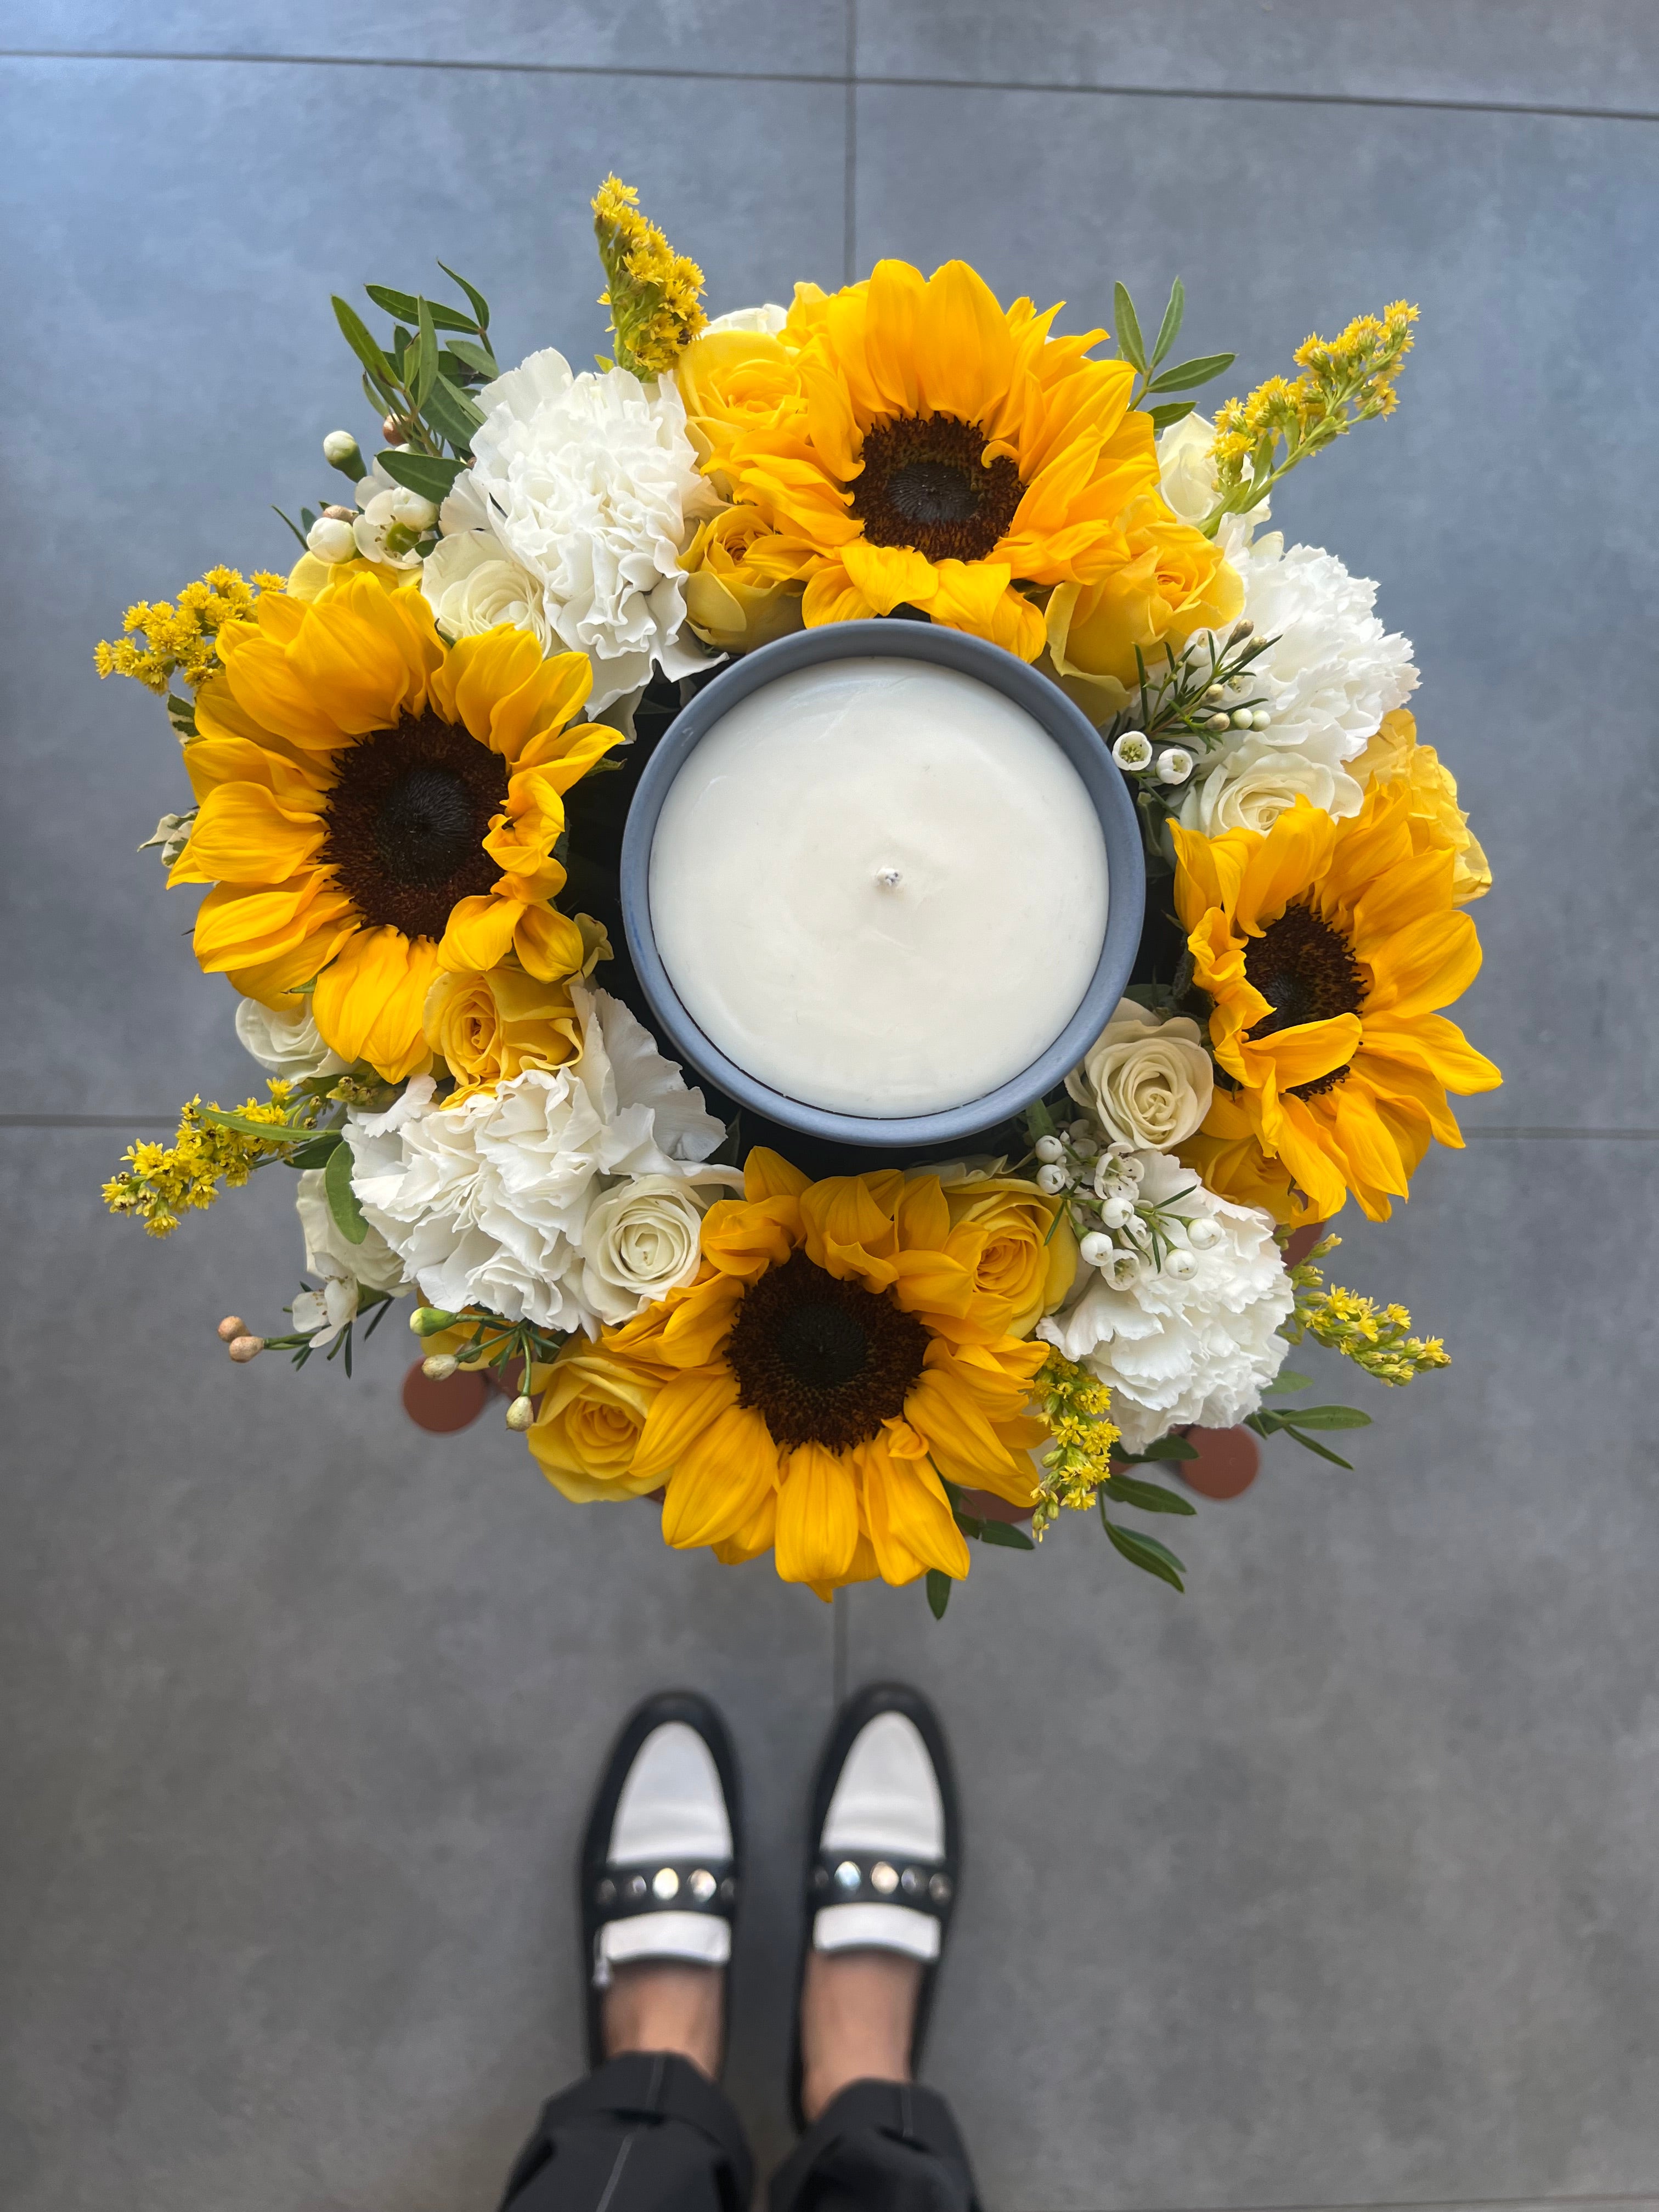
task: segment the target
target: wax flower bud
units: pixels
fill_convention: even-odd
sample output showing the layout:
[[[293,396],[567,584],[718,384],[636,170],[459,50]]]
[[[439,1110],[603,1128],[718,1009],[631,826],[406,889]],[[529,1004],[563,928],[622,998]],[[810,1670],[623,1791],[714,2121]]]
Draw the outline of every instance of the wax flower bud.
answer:
[[[1254,728],[1255,720],[1253,710],[1243,708],[1234,709],[1231,718],[1232,725],[1236,729],[1243,730]]]
[[[1264,731],[1270,727],[1272,720],[1272,715],[1265,710],[1258,709],[1253,712],[1251,718],[1251,726],[1257,732]]]
[[[357,550],[352,523],[325,514],[313,522],[307,536],[307,550],[325,563],[334,565],[352,559]]]
[[[1063,1165],[1057,1162],[1046,1163],[1040,1166],[1036,1178],[1039,1189],[1048,1195],[1057,1195],[1069,1187],[1070,1180]]]
[[[354,481],[361,481],[367,471],[357,441],[350,432],[341,429],[327,433],[322,442],[323,454],[328,464]]]
[[[445,1381],[456,1373],[459,1364],[456,1356],[451,1353],[437,1353],[428,1357],[422,1362],[422,1372],[428,1379],[436,1382]]]
[[[527,1395],[520,1395],[514,1399],[506,1413],[506,1424],[509,1430],[519,1431],[526,1431],[533,1423],[535,1416],[534,1401]]]
[[[1158,766],[1158,779],[1168,785],[1183,782],[1193,773],[1194,756],[1184,749],[1176,747],[1165,750],[1159,757]]]
[[[1206,718],[1206,726],[1212,732],[1218,734],[1232,727],[1231,718],[1226,712],[1218,712]]]
[[[1187,1224],[1188,1243],[1195,1250],[1211,1249],[1223,1240],[1223,1231],[1212,1217],[1201,1215],[1194,1218]]]
[[[410,1316],[409,1326],[412,1333],[422,1337],[434,1334],[453,1324],[457,1316],[444,1310],[421,1306],[416,1308]]]
[[[1111,1259],[1115,1249],[1109,1237],[1098,1231],[1090,1231],[1080,1239],[1079,1249],[1081,1258],[1086,1265],[1097,1267],[1104,1265]]]
[[[1230,635],[1228,643],[1232,644],[1241,643],[1253,634],[1255,627],[1254,620],[1244,617],[1236,624]]]
[[[1103,1200],[1100,1209],[1102,1220],[1108,1230],[1122,1229],[1132,1218],[1134,1211],[1133,1200],[1127,1194],[1117,1193]]]
[[[1038,1139],[1034,1148],[1037,1161],[1045,1164],[1058,1163],[1063,1158],[1064,1148],[1058,1137],[1049,1134]]]
[[[1192,1251],[1178,1247],[1168,1254],[1164,1261],[1164,1273],[1175,1279],[1187,1279],[1197,1272],[1198,1262]]]
[[[225,1317],[217,1326],[216,1333],[220,1339],[227,1344],[247,1334],[246,1323],[240,1316],[232,1315]]]
[[[396,416],[389,414],[382,420],[381,434],[386,444],[396,446],[403,441],[404,426]]]
[[[1133,730],[1121,733],[1112,747],[1113,760],[1121,769],[1131,773],[1139,772],[1150,765],[1152,758],[1152,747],[1144,732]]]
[[[265,1349],[265,1340],[261,1337],[252,1334],[241,1334],[230,1342],[228,1347],[230,1358],[239,1364],[244,1364],[258,1357]]]
[[[1204,696],[1206,702],[1214,705],[1219,703],[1224,696],[1224,687],[1218,683],[1210,684]]]

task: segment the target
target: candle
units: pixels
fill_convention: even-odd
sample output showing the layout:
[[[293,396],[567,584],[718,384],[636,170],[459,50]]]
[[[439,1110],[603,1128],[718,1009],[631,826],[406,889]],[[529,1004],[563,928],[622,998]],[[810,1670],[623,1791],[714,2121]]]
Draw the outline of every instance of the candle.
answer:
[[[731,1061],[770,1088],[818,1109],[884,1119],[936,1112],[974,1100],[1021,1073],[1055,1040],[1083,1002],[1101,954],[1108,914],[1107,854],[1096,808],[1072,763],[1033,715],[978,678],[923,661],[872,658],[825,662],[778,678],[732,706],[689,753],[664,799],[651,847],[647,886],[653,939],[669,978],[690,1018]]]

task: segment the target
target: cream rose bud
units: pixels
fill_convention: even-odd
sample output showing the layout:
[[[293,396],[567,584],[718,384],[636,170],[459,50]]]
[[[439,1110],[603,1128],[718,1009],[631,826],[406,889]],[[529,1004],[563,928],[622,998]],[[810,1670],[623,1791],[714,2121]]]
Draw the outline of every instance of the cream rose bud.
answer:
[[[441,538],[423,563],[421,588],[440,627],[451,640],[479,634],[503,624],[522,629],[534,635],[545,652],[553,635],[541,605],[540,588],[533,578],[507,555],[491,532],[462,531]]]
[[[1196,412],[1168,427],[1155,441],[1163,499],[1180,520],[1195,526],[1203,524],[1217,501],[1217,467],[1211,452],[1215,434],[1214,422]]]
[[[614,1326],[632,1317],[645,1304],[692,1280],[700,1263],[700,1233],[703,1212],[714,1200],[741,1189],[742,1177],[733,1170],[703,1169],[684,1176],[651,1174],[634,1176],[605,1191],[591,1204],[581,1234],[583,1299],[603,1322]]]
[[[1066,1077],[1067,1093],[1091,1111],[1112,1139],[1149,1150],[1166,1151],[1195,1133],[1210,1110],[1213,1083],[1212,1066],[1194,1022],[1184,1017],[1165,1021],[1131,1000],[1124,1000],[1080,1066]]]
[[[236,1008],[235,1026],[239,1041],[261,1066],[270,1073],[295,1081],[344,1072],[349,1064],[325,1043],[315,1026],[307,1000],[292,1011],[274,1011],[250,999],[241,999]]]
[[[1252,736],[1194,783],[1183,798],[1178,816],[1182,826],[1213,837],[1238,828],[1263,834],[1300,796],[1335,819],[1357,814],[1364,796],[1359,784],[1341,769],[1300,750],[1278,747]]]
[[[356,551],[356,541],[351,522],[325,515],[314,521],[306,537],[307,550],[322,562],[332,565],[351,559]]]

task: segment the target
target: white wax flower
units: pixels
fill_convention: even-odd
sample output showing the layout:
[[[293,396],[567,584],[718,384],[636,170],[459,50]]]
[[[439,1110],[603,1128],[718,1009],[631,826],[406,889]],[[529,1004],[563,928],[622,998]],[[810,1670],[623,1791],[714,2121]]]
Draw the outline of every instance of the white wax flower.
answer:
[[[584,1039],[580,1058],[554,1072],[532,1071],[453,1107],[435,1105],[433,1079],[417,1076],[385,1114],[348,1116],[347,1133],[355,1158],[354,1187],[366,1217],[399,1255],[428,1303],[456,1311],[473,1303],[512,1320],[528,1319],[550,1330],[597,1334],[600,1312],[583,1290],[587,1214],[612,1177],[637,1176],[690,1176],[721,1141],[725,1130],[624,1005],[605,993],[570,985]]]
[[[1253,733],[1220,758],[1186,793],[1178,815],[1183,827],[1213,837],[1237,827],[1262,833],[1300,797],[1336,818],[1357,813],[1364,795],[1359,783],[1339,767]]]
[[[489,529],[514,562],[538,582],[544,623],[560,648],[586,652],[595,668],[590,714],[646,683],[655,666],[673,678],[689,676],[710,664],[684,625],[686,577],[678,564],[698,524],[722,504],[697,466],[679,395],[671,379],[646,385],[623,369],[574,375],[562,354],[546,348],[474,395],[486,418],[473,437],[474,465],[460,476],[441,512],[444,533]]]
[[[352,526],[357,551],[367,560],[404,569],[419,568],[422,559],[412,541],[436,522],[438,511],[432,502],[392,479],[378,459],[356,487],[356,501],[361,511]]]
[[[237,1036],[244,1048],[270,1074],[295,1081],[344,1072],[349,1065],[325,1043],[317,1030],[307,998],[292,1011],[276,1011],[245,997],[238,1001],[234,1018]]]
[[[319,1288],[301,1291],[291,1309],[295,1332],[309,1334],[320,1350],[331,1343],[358,1311],[361,1288],[396,1291],[405,1286],[402,1261],[372,1226],[362,1244],[352,1245],[342,1234],[327,1202],[323,1170],[301,1172],[295,1201],[305,1241],[307,1273],[319,1279]]]
[[[1110,1141],[1157,1152],[1175,1146],[1200,1128],[1211,1107],[1213,1070],[1195,1022],[1183,1016],[1168,1020],[1125,998],[1083,1061],[1065,1080],[1068,1094],[1091,1114]],[[1121,1164],[1115,1160],[1097,1169],[1097,1188],[1103,1177],[1115,1186],[1121,1179]]]
[[[421,588],[441,629],[452,641],[507,624],[532,632],[545,653],[552,644],[552,634],[544,612],[539,581],[506,552],[492,531],[460,531],[441,538],[423,562]]]
[[[1267,1212],[1220,1199],[1202,1186],[1196,1174],[1170,1155],[1150,1150],[1135,1155],[1142,1169],[1141,1200],[1171,1208],[1161,1216],[1161,1231],[1191,1272],[1121,1264],[1134,1255],[1119,1253],[1108,1273],[1081,1265],[1067,1306],[1038,1324],[1036,1334],[1094,1372],[1112,1390],[1112,1415],[1129,1450],[1139,1451],[1177,1425],[1229,1428],[1255,1410],[1289,1349],[1277,1328],[1293,1307],[1292,1288]],[[1183,1219],[1211,1225],[1195,1238],[1178,1224]]]

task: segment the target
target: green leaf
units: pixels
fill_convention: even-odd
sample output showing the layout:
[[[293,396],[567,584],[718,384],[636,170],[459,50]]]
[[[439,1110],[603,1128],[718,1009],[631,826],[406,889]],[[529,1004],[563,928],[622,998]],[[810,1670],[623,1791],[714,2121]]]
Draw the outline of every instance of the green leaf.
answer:
[[[280,508],[273,505],[272,509],[289,529],[298,541],[303,550],[307,550],[305,534],[293,520]]]
[[[204,1108],[201,1116],[204,1122],[276,1143],[294,1142],[310,1139],[314,1133],[307,1127],[286,1129],[281,1125],[259,1122],[234,1111],[215,1108]]]
[[[1120,1527],[1105,1516],[1103,1499],[1102,1520],[1109,1540],[1119,1553],[1144,1571],[1168,1583],[1178,1592],[1184,1592],[1184,1565],[1158,1540],[1135,1530]]]
[[[1196,1459],[1199,1455],[1198,1450],[1187,1439],[1170,1434],[1153,1441],[1139,1457],[1146,1461],[1184,1462]]]
[[[1151,366],[1155,368],[1167,355],[1179,332],[1184,313],[1184,286],[1178,276],[1173,282],[1169,301],[1151,358]]]
[[[952,1500],[952,1517],[959,1531],[969,1540],[979,1540],[983,1534],[985,1524],[981,1520],[962,1510]]]
[[[325,1192],[333,1220],[347,1241],[355,1245],[364,1243],[369,1229],[351,1183],[353,1156],[349,1145],[341,1144],[331,1152],[325,1170]]]
[[[366,284],[364,289],[372,301],[399,320],[414,325],[419,319],[418,296],[390,287]],[[474,331],[477,326],[473,320],[454,310],[435,305],[430,310],[434,324],[438,328],[453,331]]]
[[[1195,410],[1196,402],[1170,404],[1147,410],[1156,434],[1171,424],[1184,419]]]
[[[1035,1542],[1025,1531],[1014,1524],[994,1519],[986,1519],[981,1525],[980,1540],[991,1546],[1030,1552],[1036,1549]]]
[[[298,1146],[286,1155],[286,1164],[294,1169],[303,1170],[323,1167],[343,1140],[340,1131],[330,1130],[320,1133],[312,1141]]]
[[[453,447],[468,448],[473,434],[484,420],[483,412],[460,388],[449,382],[440,371],[428,397],[424,410],[427,419]]]
[[[1282,1432],[1316,1455],[1346,1471],[1354,1472],[1352,1463],[1328,1449],[1287,1422],[1279,1424]]]
[[[167,694],[165,703],[170,723],[181,741],[195,738],[198,732],[194,700],[182,697],[170,691]]]
[[[447,349],[466,368],[493,381],[499,376],[500,372],[492,352],[485,346],[459,339],[452,340]]]
[[[951,1589],[951,1579],[939,1570],[928,1569],[926,1578],[927,1596],[931,1612],[936,1620],[943,1620],[949,1601]]]
[[[1237,356],[1231,353],[1224,353],[1207,356],[1194,357],[1160,373],[1146,387],[1147,393],[1184,391],[1194,388],[1210,380],[1230,367]]]
[[[422,298],[417,301],[419,314],[419,339],[412,373],[406,355],[404,365],[406,385],[415,406],[423,410],[437,375],[437,340],[430,305]]]
[[[364,323],[349,304],[337,295],[332,295],[332,304],[339,326],[348,343],[370,374],[385,385],[391,386],[394,376],[392,367]]]
[[[1310,1387],[1312,1378],[1287,1369],[1281,1369],[1275,1379],[1266,1387],[1265,1395],[1278,1392],[1292,1392]]]
[[[467,297],[476,316],[476,326],[481,334],[488,332],[489,313],[488,303],[482,293],[458,273],[439,260],[437,265],[459,286]]]
[[[1316,1406],[1292,1409],[1279,1419],[1302,1427],[1316,1430],[1357,1429],[1371,1425],[1371,1416],[1358,1409],[1340,1406]]]
[[[1115,283],[1114,291],[1115,333],[1120,351],[1143,374],[1148,374],[1143,339],[1132,298],[1121,282]]]
[[[1163,1487],[1116,1474],[1110,1478],[1107,1493],[1113,1499],[1148,1512],[1188,1516],[1193,1516],[1197,1510],[1189,1501]]]
[[[307,507],[302,507],[301,513],[301,523],[304,531],[308,533],[317,519],[315,511]]]
[[[465,464],[459,460],[387,449],[383,450],[378,457],[380,465],[393,479],[434,502],[442,503]]]

